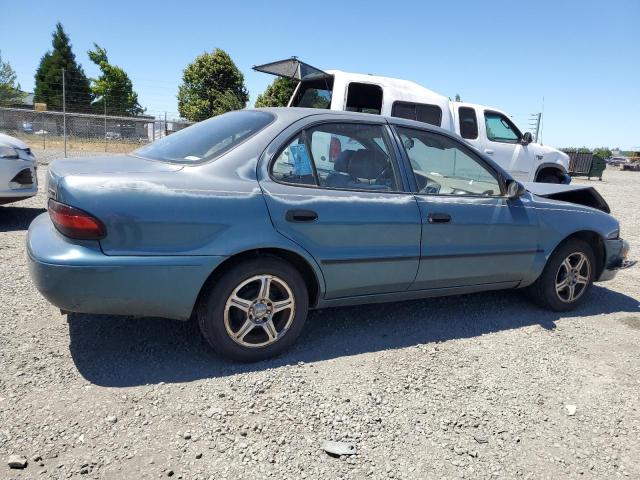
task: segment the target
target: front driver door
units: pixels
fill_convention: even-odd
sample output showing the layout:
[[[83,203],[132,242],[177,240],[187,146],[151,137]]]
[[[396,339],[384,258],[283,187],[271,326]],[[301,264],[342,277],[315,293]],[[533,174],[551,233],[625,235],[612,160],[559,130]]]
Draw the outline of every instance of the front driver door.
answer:
[[[516,179],[522,181],[528,181],[532,170],[533,163],[530,159],[530,155],[528,146],[522,146],[522,134],[512,121],[505,115],[499,112],[488,110],[483,111],[484,119],[484,126],[486,137],[484,152],[489,155],[492,159],[511,174]]]
[[[509,199],[503,196],[499,179],[495,171],[469,148],[451,137],[432,132],[398,126],[397,130],[417,182],[417,197],[422,220],[421,260],[416,280],[411,288],[416,290],[437,288],[514,286],[530,272],[536,255],[542,255],[535,209],[526,208],[527,198]]]
[[[413,194],[405,190],[397,162],[397,148],[390,139],[388,126],[381,120],[367,123],[341,121],[316,124],[289,134],[288,139],[271,153],[269,148],[262,161],[260,182],[274,226],[282,234],[306,249],[320,265],[325,281],[325,299],[405,291],[415,277],[419,265],[421,225],[419,208]]]

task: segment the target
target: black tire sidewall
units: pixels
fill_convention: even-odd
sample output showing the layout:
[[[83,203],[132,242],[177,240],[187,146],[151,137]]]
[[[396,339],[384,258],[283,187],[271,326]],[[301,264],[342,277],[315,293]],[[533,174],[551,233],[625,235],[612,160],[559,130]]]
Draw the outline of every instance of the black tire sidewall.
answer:
[[[537,281],[541,282],[539,291],[543,296],[542,303],[549,308],[555,311],[567,311],[575,308],[582,303],[587,296],[592,285],[596,269],[595,258],[592,247],[587,243],[579,239],[571,239],[558,247],[554,252],[547,263],[543,273]],[[589,281],[583,292],[579,298],[573,302],[569,303],[561,301],[558,297],[555,288],[556,276],[561,264],[568,255],[580,252],[585,254],[590,264],[590,276]]]
[[[209,290],[205,295],[200,303],[198,310],[198,321],[200,329],[205,339],[215,351],[225,358],[245,362],[254,362],[278,355],[291,346],[300,334],[303,328],[308,312],[308,294],[305,282],[299,272],[287,262],[274,257],[266,256],[245,261],[232,267],[208,286]],[[287,283],[293,294],[295,302],[295,312],[293,321],[283,338],[268,346],[251,348],[242,346],[229,337],[224,326],[224,310],[227,299],[235,287],[245,280],[253,276],[263,274],[269,274],[277,276]]]
[[[556,184],[560,184],[562,182],[561,181],[558,175],[549,173],[544,173],[546,174],[542,175],[538,181],[540,183]]]

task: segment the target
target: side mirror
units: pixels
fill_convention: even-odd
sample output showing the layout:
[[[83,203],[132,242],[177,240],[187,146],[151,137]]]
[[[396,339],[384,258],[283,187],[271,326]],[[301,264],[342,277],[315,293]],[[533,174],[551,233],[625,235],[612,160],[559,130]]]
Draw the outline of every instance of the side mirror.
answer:
[[[517,198],[523,195],[526,191],[525,187],[519,182],[515,180],[511,179],[506,182],[506,196],[513,199]]]
[[[533,142],[533,137],[531,133],[529,132],[525,132],[523,135],[521,142],[523,145],[527,145]]]

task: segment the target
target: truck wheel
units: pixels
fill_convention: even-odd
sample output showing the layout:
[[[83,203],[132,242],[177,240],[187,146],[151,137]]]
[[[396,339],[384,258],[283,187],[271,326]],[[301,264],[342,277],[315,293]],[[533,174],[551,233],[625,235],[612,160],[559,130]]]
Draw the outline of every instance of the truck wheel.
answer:
[[[279,354],[292,345],[302,330],[308,312],[308,295],[305,282],[299,272],[288,263],[274,257],[262,257],[240,263],[212,283],[200,302],[197,315],[199,326],[204,338],[217,353],[229,359],[245,362],[256,362]]]
[[[529,296],[538,304],[543,307],[555,311],[567,311],[573,309],[583,301],[591,286],[594,278],[595,260],[593,250],[589,244],[579,239],[570,239],[558,247],[550,257],[540,277],[528,289]]]
[[[559,175],[555,172],[544,172],[538,177],[537,182],[542,183],[560,184],[561,183],[561,179]]]

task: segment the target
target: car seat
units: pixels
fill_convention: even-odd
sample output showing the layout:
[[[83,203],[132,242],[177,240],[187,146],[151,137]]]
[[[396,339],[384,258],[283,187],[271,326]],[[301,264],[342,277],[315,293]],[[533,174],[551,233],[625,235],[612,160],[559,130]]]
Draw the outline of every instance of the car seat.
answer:
[[[352,150],[346,150],[341,152],[335,160],[334,165],[334,171],[328,175],[325,181],[325,186],[335,188],[348,188],[351,178],[348,172],[350,158],[355,152]]]

